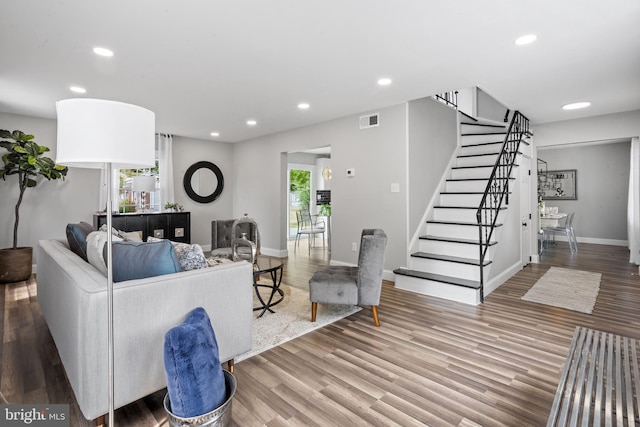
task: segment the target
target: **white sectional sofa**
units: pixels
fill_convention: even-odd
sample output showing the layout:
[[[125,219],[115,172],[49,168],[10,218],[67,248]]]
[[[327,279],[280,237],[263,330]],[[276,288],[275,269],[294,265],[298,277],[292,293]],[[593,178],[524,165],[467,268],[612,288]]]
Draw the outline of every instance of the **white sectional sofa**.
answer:
[[[183,321],[187,313],[199,306],[204,307],[210,318],[218,341],[220,360],[224,362],[250,350],[252,341],[252,266],[245,261],[160,276],[114,283],[114,389],[114,407],[118,408],[166,387],[163,353],[165,332]],[[86,419],[93,420],[108,412],[108,347],[106,277],[69,249],[67,242],[62,240],[40,240],[37,250],[37,294],[39,303],[81,410]]]

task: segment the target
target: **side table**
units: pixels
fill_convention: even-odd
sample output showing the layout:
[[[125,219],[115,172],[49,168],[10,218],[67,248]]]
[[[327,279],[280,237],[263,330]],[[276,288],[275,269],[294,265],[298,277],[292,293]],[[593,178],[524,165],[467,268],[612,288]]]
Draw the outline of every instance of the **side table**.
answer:
[[[282,279],[283,267],[283,262],[279,259],[259,255],[254,264],[253,279],[253,283],[256,295],[261,305],[253,308],[253,311],[262,311],[257,317],[262,317],[266,311],[274,312],[271,308],[284,300],[284,292],[280,287]],[[258,278],[262,275],[269,275],[271,279],[272,284],[257,283]],[[267,288],[271,290],[268,300],[266,301],[259,292],[259,288]]]

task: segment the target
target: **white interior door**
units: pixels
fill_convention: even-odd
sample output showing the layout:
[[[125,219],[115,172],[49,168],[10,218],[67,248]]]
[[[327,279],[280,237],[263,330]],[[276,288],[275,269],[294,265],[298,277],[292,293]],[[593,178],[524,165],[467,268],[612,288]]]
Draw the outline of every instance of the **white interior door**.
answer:
[[[520,169],[520,202],[521,234],[521,263],[523,268],[530,263],[532,230],[531,209],[531,189],[530,184],[531,180],[530,169],[530,160],[528,157],[522,156],[519,171]]]

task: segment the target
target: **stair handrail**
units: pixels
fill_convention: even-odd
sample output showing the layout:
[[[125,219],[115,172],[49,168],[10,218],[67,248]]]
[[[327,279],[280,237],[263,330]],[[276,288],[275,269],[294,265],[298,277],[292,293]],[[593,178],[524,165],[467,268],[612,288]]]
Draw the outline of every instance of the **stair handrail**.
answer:
[[[458,90],[454,91],[450,91],[437,94],[433,95],[435,99],[456,110],[458,110],[458,104],[457,100],[458,96]]]
[[[484,302],[484,262],[489,248],[492,235],[495,228],[498,215],[504,200],[509,205],[509,180],[521,143],[525,136],[530,135],[528,118],[516,110],[513,115],[498,157],[495,163],[476,214],[479,232],[479,247],[480,255],[479,259],[480,277],[480,300]]]

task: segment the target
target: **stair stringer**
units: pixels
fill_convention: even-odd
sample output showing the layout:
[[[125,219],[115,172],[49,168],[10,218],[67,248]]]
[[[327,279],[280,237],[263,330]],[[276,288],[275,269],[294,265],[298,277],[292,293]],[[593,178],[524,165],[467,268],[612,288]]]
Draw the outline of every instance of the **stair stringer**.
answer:
[[[421,219],[420,223],[420,227],[418,227],[409,241],[405,261],[408,266],[411,258],[411,253],[416,251],[420,235],[425,231],[426,223],[433,211],[434,207],[439,200],[440,194],[445,188],[447,179],[449,179],[451,175],[451,168],[455,165],[460,148],[459,144],[452,154],[447,167],[441,177],[436,189],[432,195]]]

